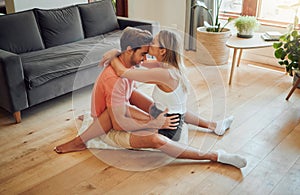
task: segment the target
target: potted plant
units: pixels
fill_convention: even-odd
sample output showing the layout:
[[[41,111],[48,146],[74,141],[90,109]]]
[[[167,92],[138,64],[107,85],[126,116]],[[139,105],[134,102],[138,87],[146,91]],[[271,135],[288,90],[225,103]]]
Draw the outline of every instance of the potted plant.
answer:
[[[231,35],[230,29],[224,27],[233,19],[229,18],[225,24],[221,25],[219,18],[219,10],[222,4],[222,0],[214,0],[216,6],[213,15],[213,10],[209,9],[202,1],[196,0],[192,7],[194,9],[198,7],[203,9],[207,11],[209,19],[209,21],[204,22],[205,26],[197,28],[197,39],[199,44],[197,46],[197,51],[200,56],[200,63],[207,65],[222,65],[228,63],[229,53],[229,48],[225,46],[227,41]]]
[[[294,83],[299,78],[300,74],[299,70],[300,56],[300,36],[298,31],[297,30],[293,30],[288,33],[280,37],[280,41],[273,44],[273,47],[275,50],[274,54],[277,59],[279,59],[278,63],[281,65],[285,66],[286,70],[286,71],[290,76],[294,76]]]
[[[237,36],[243,38],[249,38],[253,37],[253,34],[255,30],[259,27],[259,23],[255,16],[240,16],[234,20],[234,25],[238,31]]]
[[[214,0],[216,4],[215,17],[215,18],[213,17],[212,10],[207,7],[204,2],[199,1],[201,0],[197,0],[193,3],[195,4],[191,7],[194,8],[198,7],[202,8],[207,11],[210,21],[208,21],[212,24],[209,24],[206,20],[205,23],[205,28],[207,32],[219,32],[228,31],[228,29],[225,29],[226,25],[231,21],[233,20],[232,18],[228,18],[227,22],[223,25],[221,27],[221,24],[219,20],[219,12],[222,2],[222,0]]]

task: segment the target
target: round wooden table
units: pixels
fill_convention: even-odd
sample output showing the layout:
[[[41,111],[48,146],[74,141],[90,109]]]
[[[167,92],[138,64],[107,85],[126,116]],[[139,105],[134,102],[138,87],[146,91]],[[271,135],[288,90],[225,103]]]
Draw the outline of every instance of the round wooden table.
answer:
[[[264,41],[261,37],[261,35],[264,33],[255,33],[253,37],[251,38],[240,38],[235,35],[230,37],[228,41],[226,42],[226,46],[230,48],[233,48],[234,50],[231,68],[229,80],[229,86],[231,83],[233,74],[236,62],[237,60],[237,65],[238,67],[241,59],[243,49],[254,49],[258,48],[269,47],[273,45],[273,41]],[[238,57],[238,60],[236,59],[238,50],[240,50]]]

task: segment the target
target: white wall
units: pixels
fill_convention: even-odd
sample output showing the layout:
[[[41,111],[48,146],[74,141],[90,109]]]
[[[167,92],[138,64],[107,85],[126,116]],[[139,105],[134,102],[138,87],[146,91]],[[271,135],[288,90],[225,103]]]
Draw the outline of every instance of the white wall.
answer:
[[[186,0],[128,0],[128,12],[129,18],[134,18],[138,19],[151,20],[158,21],[162,27],[167,27],[176,28],[180,31],[184,32],[185,26],[185,20]],[[271,47],[268,48],[244,50],[242,58],[246,60],[269,64],[269,65],[280,66],[274,56],[274,49]],[[258,31],[261,32],[270,31],[274,31],[285,32],[285,28],[265,26],[262,25]],[[233,27],[233,33],[235,36],[235,30]]]
[[[185,11],[186,1],[184,0],[128,0],[128,17],[131,18],[150,20],[158,21],[162,27],[168,27],[175,28],[181,31],[184,31],[185,25]]]
[[[6,5],[7,5],[11,6],[8,8],[9,12],[9,13],[22,11],[34,8],[40,8],[45,9],[58,8],[81,3],[86,3],[89,1],[87,0],[6,0]]]

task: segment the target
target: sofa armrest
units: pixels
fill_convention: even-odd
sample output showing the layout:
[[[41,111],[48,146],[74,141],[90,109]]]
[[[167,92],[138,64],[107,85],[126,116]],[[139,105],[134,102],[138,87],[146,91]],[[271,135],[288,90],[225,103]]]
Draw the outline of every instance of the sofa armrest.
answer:
[[[136,27],[141,29],[150,31],[153,34],[155,34],[159,32],[159,22],[146,20],[134,19],[127,18],[125,17],[121,17],[119,16],[117,17],[119,25],[121,30],[125,29],[127,26]]]
[[[20,56],[16,54],[5,51],[0,49],[0,99],[1,99],[0,103],[0,107],[1,107],[12,113],[22,110],[28,107],[27,94],[25,85],[24,80],[24,76],[22,64]]]

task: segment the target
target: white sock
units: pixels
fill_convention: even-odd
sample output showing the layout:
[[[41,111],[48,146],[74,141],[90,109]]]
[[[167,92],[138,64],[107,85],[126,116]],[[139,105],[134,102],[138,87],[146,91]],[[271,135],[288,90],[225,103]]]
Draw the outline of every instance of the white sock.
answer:
[[[215,127],[214,133],[218,135],[224,135],[225,131],[230,128],[231,125],[234,119],[234,117],[232,116],[229,117],[221,121],[217,121],[216,129]]]
[[[241,156],[237,154],[231,154],[226,152],[222,150],[219,150],[218,152],[217,150],[218,156],[217,162],[220,162],[226,164],[232,165],[238,168],[242,168],[246,166],[247,164],[247,160]]]

